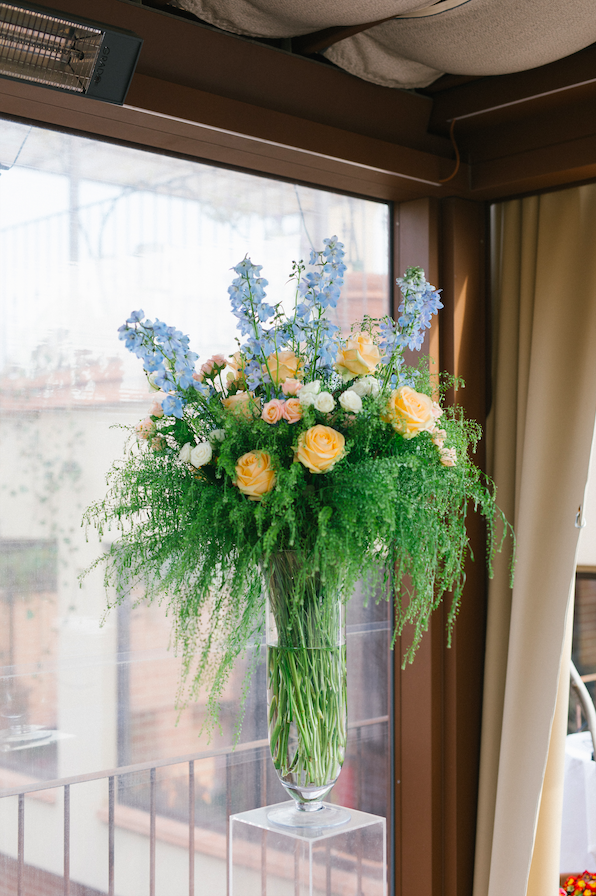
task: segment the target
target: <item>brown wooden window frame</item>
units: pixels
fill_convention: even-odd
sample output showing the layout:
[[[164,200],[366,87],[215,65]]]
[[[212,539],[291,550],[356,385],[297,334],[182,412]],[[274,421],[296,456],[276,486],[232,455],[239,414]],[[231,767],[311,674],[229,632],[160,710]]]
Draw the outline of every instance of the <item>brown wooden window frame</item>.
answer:
[[[486,416],[486,323],[484,283],[486,205],[458,198],[436,199],[444,159],[387,142],[206,91],[139,71],[134,77],[125,107],[113,106],[17,82],[0,81],[0,111],[2,115],[104,139],[370,198],[393,203],[392,254],[394,275],[410,264],[422,264],[432,282],[443,287],[444,310],[439,324],[432,329],[428,348],[440,366],[468,380],[463,402],[469,415],[484,424]],[[394,866],[392,893],[404,894],[424,888],[449,896],[469,894],[472,886],[479,751],[486,594],[482,525],[472,520],[471,535],[478,562],[471,567],[452,649],[446,651],[443,612],[439,611],[413,665],[401,672],[399,642],[393,656],[393,689],[394,693],[392,811]],[[61,5],[74,13],[81,0],[69,0]],[[118,7],[118,0],[105,5]]]

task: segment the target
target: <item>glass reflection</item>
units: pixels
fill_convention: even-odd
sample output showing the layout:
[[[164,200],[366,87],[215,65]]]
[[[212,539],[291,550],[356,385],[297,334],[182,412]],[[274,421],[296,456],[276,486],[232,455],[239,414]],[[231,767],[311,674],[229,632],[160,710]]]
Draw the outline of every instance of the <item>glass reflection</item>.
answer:
[[[258,664],[249,691],[239,744],[253,747],[233,752],[244,669],[240,663],[225,693],[219,733],[210,744],[200,732],[206,709],[201,698],[180,712],[176,707],[180,667],[170,645],[170,622],[162,608],[142,606],[142,594],[132,594],[130,603],[108,614],[101,576],[95,572],[80,584],[79,577],[102,549],[94,532],[87,538],[80,524],[83,508],[103,494],[107,469],[122,453],[126,426],[145,416],[151,399],[140,367],[117,340],[116,330],[133,308],[141,308],[190,334],[192,348],[202,356],[235,350],[235,328],[226,295],[233,265],[247,253],[263,266],[273,295],[284,297],[289,260],[304,257],[327,236],[336,232],[345,244],[349,264],[337,320],[344,330],[365,313],[382,316],[389,307],[388,208],[383,204],[29,126],[19,131],[20,150],[0,174],[0,232],[3,260],[0,270],[0,452],[0,795],[23,785],[205,753],[194,765],[194,823],[211,841],[197,839],[196,875],[214,881],[209,893],[225,893],[225,830],[227,814],[283,799],[263,742],[266,737],[264,665]],[[388,609],[385,601],[365,607],[356,595],[348,610],[349,755],[331,799],[378,814],[387,814],[388,769]],[[116,893],[144,894],[151,785],[148,770],[120,775],[116,790]],[[169,884],[188,867],[189,764],[176,763],[157,768],[155,787],[160,863],[155,892],[170,895]],[[107,780],[72,785],[71,876],[92,892],[106,892]],[[47,790],[27,798],[26,863],[41,870],[48,893],[63,892],[61,873],[63,806],[61,791]],[[14,796],[0,799],[0,878],[10,879],[16,856]],[[0,120],[0,135],[14,139],[15,124]]]

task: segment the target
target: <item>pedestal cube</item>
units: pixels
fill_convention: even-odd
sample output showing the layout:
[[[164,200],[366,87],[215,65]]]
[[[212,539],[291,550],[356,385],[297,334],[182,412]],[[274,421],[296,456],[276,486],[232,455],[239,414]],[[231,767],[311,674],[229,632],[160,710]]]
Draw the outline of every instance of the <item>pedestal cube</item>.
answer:
[[[350,821],[337,827],[292,828],[275,824],[268,819],[268,812],[285,804],[278,804],[230,816],[230,839],[229,866],[230,896],[387,896],[386,822],[384,818],[349,808]]]

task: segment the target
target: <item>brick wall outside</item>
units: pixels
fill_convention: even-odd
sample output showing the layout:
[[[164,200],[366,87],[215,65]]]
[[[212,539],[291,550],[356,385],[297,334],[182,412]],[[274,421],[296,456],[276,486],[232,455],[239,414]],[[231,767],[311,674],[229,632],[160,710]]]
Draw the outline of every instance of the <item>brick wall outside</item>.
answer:
[[[31,866],[24,866],[23,896],[64,896],[64,881],[62,876],[58,876]],[[0,854],[0,896],[17,896],[17,875],[18,869],[16,860]],[[104,896],[99,891],[71,881],[70,888],[70,896]]]

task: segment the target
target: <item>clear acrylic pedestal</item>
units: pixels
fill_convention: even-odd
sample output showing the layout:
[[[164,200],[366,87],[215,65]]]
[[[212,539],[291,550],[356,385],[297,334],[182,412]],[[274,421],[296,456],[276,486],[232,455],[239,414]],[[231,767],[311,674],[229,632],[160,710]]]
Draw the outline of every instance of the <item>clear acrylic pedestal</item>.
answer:
[[[280,826],[269,820],[267,813],[286,804],[281,803],[230,816],[229,883],[229,896],[387,896],[386,820],[381,817],[350,809],[350,820],[342,825],[325,828],[319,827],[303,828]]]

